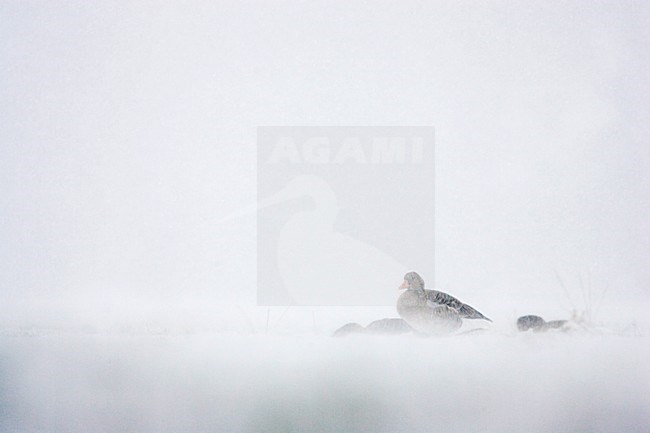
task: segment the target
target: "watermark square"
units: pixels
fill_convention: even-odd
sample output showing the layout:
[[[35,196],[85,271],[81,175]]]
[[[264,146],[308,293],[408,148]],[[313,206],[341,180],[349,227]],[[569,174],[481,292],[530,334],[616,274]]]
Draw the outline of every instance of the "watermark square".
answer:
[[[257,218],[257,305],[338,306],[357,306],[394,305],[398,286],[407,270],[415,270],[433,277],[434,269],[435,129],[429,126],[408,127],[340,126],[316,127],[258,127]]]

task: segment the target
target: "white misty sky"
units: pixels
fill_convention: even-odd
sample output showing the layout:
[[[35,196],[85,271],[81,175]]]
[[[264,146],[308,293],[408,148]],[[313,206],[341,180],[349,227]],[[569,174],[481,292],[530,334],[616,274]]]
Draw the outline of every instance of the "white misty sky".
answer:
[[[219,224],[217,219],[255,202],[256,125],[432,125],[436,127],[437,181],[437,283],[441,289],[472,296],[559,296],[556,271],[573,286],[591,274],[593,287],[646,298],[650,281],[650,150],[648,57],[650,8],[646,2],[359,2],[45,2],[2,1],[0,7],[0,292],[5,299],[133,294],[153,298],[198,297],[225,303],[255,301],[255,219]]]

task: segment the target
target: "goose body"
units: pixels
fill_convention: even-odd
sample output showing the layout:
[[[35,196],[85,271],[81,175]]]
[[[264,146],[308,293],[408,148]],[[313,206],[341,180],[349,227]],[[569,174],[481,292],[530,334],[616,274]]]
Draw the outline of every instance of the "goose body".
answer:
[[[545,332],[552,329],[566,329],[568,322],[567,320],[563,320],[545,321],[542,317],[534,315],[526,315],[518,318],[517,323],[517,327],[520,332],[524,332],[531,329],[535,332]]]
[[[416,272],[408,272],[404,278],[404,282],[399,289],[407,289],[399,298],[397,302],[397,310],[399,315],[411,326],[419,332],[430,334],[436,334],[453,332],[462,326],[462,319],[476,319],[491,320],[475,309],[446,293],[434,290],[425,290],[423,280]]]
[[[397,335],[412,332],[413,330],[405,320],[398,318],[386,318],[371,322],[368,326],[364,327],[357,323],[349,323],[336,330],[333,335],[337,337],[353,334],[391,335]]]

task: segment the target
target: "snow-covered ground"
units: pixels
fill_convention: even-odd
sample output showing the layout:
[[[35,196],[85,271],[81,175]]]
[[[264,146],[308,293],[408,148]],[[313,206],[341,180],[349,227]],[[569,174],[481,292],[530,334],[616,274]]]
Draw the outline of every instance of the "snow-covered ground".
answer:
[[[122,326],[115,323],[81,327],[53,323],[51,327],[5,325],[0,340],[0,432],[502,432],[648,432],[650,427],[650,339],[642,326],[597,327],[565,333],[516,333],[513,324],[497,320],[488,331],[440,338],[423,338],[415,336],[369,336],[329,337],[334,324],[354,315],[365,325],[370,317],[386,317],[382,309],[317,309],[291,310],[233,309],[228,313],[243,318],[241,327],[223,328],[227,313],[221,311],[210,326],[170,319],[166,328],[163,317]]]

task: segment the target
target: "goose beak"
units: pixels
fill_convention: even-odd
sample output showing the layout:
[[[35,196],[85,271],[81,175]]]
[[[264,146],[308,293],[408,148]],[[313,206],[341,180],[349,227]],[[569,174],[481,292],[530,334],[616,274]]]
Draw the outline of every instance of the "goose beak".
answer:
[[[398,290],[401,290],[408,289],[410,285],[409,284],[407,280],[404,280],[401,286],[398,287]]]

